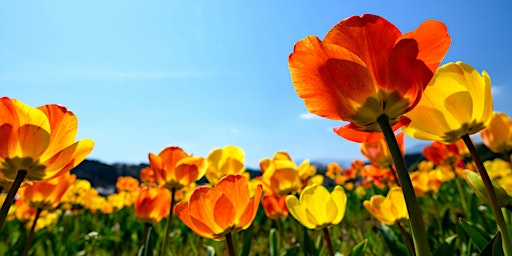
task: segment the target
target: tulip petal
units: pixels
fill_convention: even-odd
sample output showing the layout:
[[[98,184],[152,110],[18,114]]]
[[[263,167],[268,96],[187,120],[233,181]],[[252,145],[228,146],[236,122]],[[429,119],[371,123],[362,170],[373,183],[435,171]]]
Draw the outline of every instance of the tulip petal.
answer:
[[[51,140],[48,148],[45,153],[45,155],[52,156],[65,147],[74,143],[76,137],[77,131],[78,121],[75,115],[64,107],[59,105],[53,104],[49,104],[42,106],[38,107],[47,117],[49,121],[51,132]]]
[[[341,222],[344,217],[346,210],[347,201],[347,197],[344,190],[341,186],[335,186],[334,190],[331,193],[330,197],[330,201],[334,202],[334,206],[329,204],[327,210],[330,214],[331,210],[333,215],[334,216],[330,217],[332,225],[336,225],[340,222]],[[336,208],[336,211],[332,210]]]
[[[231,227],[234,223],[233,222],[235,219],[236,214],[236,210],[233,204],[225,194],[222,194],[216,202],[213,211],[215,221],[219,226],[222,230],[226,230]]]
[[[240,217],[250,201],[250,195],[247,178],[241,175],[236,174],[226,176],[220,180],[218,184],[215,186],[215,190],[227,196],[228,199],[232,202],[236,212],[236,217],[235,221],[238,221]]]
[[[263,185],[259,184],[256,189],[254,194],[254,198],[248,203],[246,208],[243,212],[240,218],[239,222],[237,226],[239,226],[243,229],[247,229],[252,223],[257,213],[259,205],[262,195],[262,186]]]
[[[39,172],[35,172],[27,174],[27,178],[34,181],[41,180],[49,179],[65,172],[69,171],[83,161],[92,150],[95,143],[90,139],[82,139],[67,147],[62,150],[53,156],[49,159],[41,159],[42,162],[41,165],[46,166],[46,169]]]
[[[286,197],[286,205],[290,214],[305,227],[310,229],[314,229],[316,226],[309,221],[307,216],[305,207],[299,204],[299,200],[296,196],[290,195]]]

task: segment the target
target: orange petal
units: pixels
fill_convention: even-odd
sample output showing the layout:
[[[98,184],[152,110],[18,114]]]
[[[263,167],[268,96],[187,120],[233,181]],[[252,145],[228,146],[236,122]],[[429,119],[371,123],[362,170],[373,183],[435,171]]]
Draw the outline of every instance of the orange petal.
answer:
[[[233,225],[236,215],[236,210],[233,204],[225,194],[223,194],[216,202],[214,207],[214,211],[213,211],[215,222],[219,225],[222,230],[226,230]]]
[[[75,115],[64,107],[59,105],[53,104],[41,106],[37,108],[40,110],[47,116],[50,123],[51,135],[51,140],[50,145],[47,150],[46,154],[53,155],[64,148],[74,143],[77,133],[78,121]]]
[[[351,123],[344,126],[338,127],[333,129],[336,134],[346,139],[351,141],[360,143],[367,142],[375,142],[384,139],[382,132],[373,131],[371,132],[362,131],[361,128]],[[410,123],[410,119],[404,116],[401,116],[396,124],[392,125],[392,130],[394,131],[398,130],[401,126],[406,126]]]
[[[94,146],[94,142],[90,139],[83,139],[78,141],[59,152],[49,159],[41,162],[42,165],[46,166],[45,170],[42,171],[45,173],[40,173],[28,174],[32,177],[26,177],[34,180],[44,180],[49,179],[65,172],[68,172],[82,162],[92,150]]]
[[[168,171],[174,170],[178,161],[187,156],[187,154],[179,147],[173,146],[169,146],[171,147],[167,147],[160,152],[159,155],[162,159],[164,167]]]
[[[244,229],[248,228],[252,223],[257,213],[261,198],[262,194],[262,186],[263,185],[259,184],[256,189],[254,194],[254,198],[248,203],[246,208],[240,217],[239,221],[238,226]]]
[[[333,44],[324,44],[317,37],[310,36],[298,42],[295,46],[294,51],[289,57],[289,65],[291,77],[297,93],[304,101],[307,108],[310,112],[320,116],[336,120],[347,120],[355,113],[359,105],[364,103],[369,95],[375,95],[375,88],[372,77],[365,65],[356,55],[344,48]]]
[[[412,38],[417,41],[419,52],[417,58],[423,61],[430,70],[434,73],[448,50],[451,40],[450,36],[448,34],[446,26],[441,22],[433,20],[426,20],[415,30],[405,34],[400,38]]]
[[[24,125],[18,128],[19,144],[20,144],[21,154],[15,154],[23,157],[29,157],[36,161],[46,149],[50,141],[50,135],[47,131],[42,128],[38,126],[30,125]]]
[[[377,85],[382,85],[385,83],[387,74],[386,73],[387,59],[397,39],[401,36],[401,32],[393,24],[381,17],[369,14],[365,14],[361,16],[352,16],[340,22],[328,32],[323,41],[326,43],[338,45],[347,49],[358,56],[362,60],[373,75]]]
[[[247,178],[241,175],[237,174],[232,174],[226,176],[220,180],[218,184],[215,186],[215,190],[227,196],[232,203],[235,208],[237,215],[237,219],[241,215],[250,200],[250,194],[248,186],[248,182]]]

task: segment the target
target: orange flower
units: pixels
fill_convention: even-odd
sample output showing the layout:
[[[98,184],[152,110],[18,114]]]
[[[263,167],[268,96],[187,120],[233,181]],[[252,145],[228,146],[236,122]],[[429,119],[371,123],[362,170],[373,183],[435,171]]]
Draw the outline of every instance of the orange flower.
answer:
[[[193,191],[189,201],[182,201],[176,205],[175,210],[176,215],[193,231],[200,236],[216,240],[223,240],[226,234],[235,232],[246,229],[251,225],[256,215],[259,205],[262,193],[262,185],[258,186],[253,199],[249,198],[250,194],[247,177],[237,174],[231,174],[221,179],[214,188],[204,187],[198,187]]]
[[[432,162],[437,165],[444,165],[455,166],[461,159],[459,153],[459,147],[455,144],[444,144],[435,140],[432,144],[424,148],[423,153],[426,159]]]
[[[47,181],[34,182],[30,185],[25,186],[23,192],[23,196],[28,205],[33,208],[36,209],[40,208],[44,210],[50,210],[56,208],[60,202],[63,196],[72,184],[76,181],[76,175],[70,175],[68,171],[62,175]]]
[[[169,215],[170,209],[171,200],[171,196],[170,192],[166,189],[162,187],[150,188],[152,187],[142,187],[138,197],[135,201],[133,205],[135,213],[138,219],[143,222],[150,223],[156,223],[161,221],[165,217]]]
[[[139,174],[142,183],[146,184],[150,186],[153,186],[155,182],[155,172],[149,167],[145,167],[147,168],[142,169]]]
[[[268,217],[271,219],[278,220],[284,218],[288,216],[288,210],[286,206],[286,199],[287,195],[283,196],[280,196],[276,194],[271,194],[273,195],[267,195],[263,196],[262,201],[263,208],[266,215]]]
[[[350,122],[347,126],[335,128],[337,134],[349,140],[360,142],[372,140],[381,137],[376,135],[380,130],[376,119],[385,114],[395,130],[410,121],[401,116],[413,108],[419,101],[421,95],[447,51],[450,41],[445,25],[439,21],[429,20],[422,23],[416,30],[403,34],[393,24],[376,15],[366,14],[360,16],[353,16],[343,20],[331,29],[322,41],[317,36],[309,36],[296,43],[293,53],[289,57],[289,66],[292,80],[297,93],[304,101],[307,108],[311,113],[331,119]]]
[[[179,147],[172,146],[164,148],[157,156],[149,152],[150,167],[155,173],[155,177],[158,183],[171,190],[173,189],[178,190],[202,178],[205,173],[204,162],[204,158],[188,155]]]
[[[385,168],[389,168],[393,165],[393,161],[386,142],[384,138],[375,141],[365,142],[361,143],[361,151],[364,156],[373,164],[380,167]],[[405,151],[404,142],[404,133],[401,132],[396,135],[397,140],[403,155]]]
[[[378,166],[371,164],[363,167],[360,174],[364,179],[363,181],[367,181],[376,186],[377,187],[382,188],[387,185],[391,185],[394,184],[394,178],[391,169],[387,168],[382,168]]]
[[[35,108],[29,106],[15,99],[4,97],[0,99],[0,170],[7,180],[14,180],[19,170],[28,171],[24,180],[38,181],[51,179],[69,171],[83,161],[92,150],[94,144],[92,140],[85,139],[75,142],[77,131],[77,119],[73,113],[62,106],[54,104],[46,105]]]
[[[133,192],[137,190],[139,186],[139,182],[137,179],[130,176],[122,176],[117,178],[116,187],[119,193],[120,192],[124,191],[127,192]]]

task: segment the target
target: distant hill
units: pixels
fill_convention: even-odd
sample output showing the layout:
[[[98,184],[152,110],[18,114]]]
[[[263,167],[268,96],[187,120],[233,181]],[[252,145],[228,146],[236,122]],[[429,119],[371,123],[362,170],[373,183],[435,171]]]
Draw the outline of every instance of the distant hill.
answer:
[[[148,164],[143,163],[136,165],[131,164],[115,163],[111,165],[95,160],[90,160],[86,159],[71,171],[71,173],[76,174],[78,179],[84,179],[90,181],[93,187],[99,188],[99,192],[105,194],[112,193],[115,189],[115,184],[119,176],[131,176],[139,179],[139,174],[142,169],[148,167]],[[333,159],[317,159],[319,160],[312,159],[311,164],[317,168],[317,173],[325,173],[327,165],[332,162],[337,162],[346,168],[350,165],[351,160],[341,160],[337,161]],[[412,169],[421,161],[425,159],[421,152],[423,151],[418,149],[417,148],[416,153],[409,153],[405,155],[405,159],[406,165]],[[493,153],[481,143],[476,146],[479,154],[483,161],[500,157],[501,155]],[[251,173],[251,177],[260,176],[260,170],[247,168],[247,171]],[[204,178],[201,182],[205,182]]]

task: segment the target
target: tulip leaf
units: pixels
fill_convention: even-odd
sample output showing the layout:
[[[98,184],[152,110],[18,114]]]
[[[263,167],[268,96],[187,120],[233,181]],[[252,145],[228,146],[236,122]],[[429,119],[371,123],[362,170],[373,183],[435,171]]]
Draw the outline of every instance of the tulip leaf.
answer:
[[[504,256],[503,248],[502,244],[502,240],[500,232],[499,231],[485,247],[481,252],[479,255],[484,256],[488,256],[486,255],[493,256]]]
[[[279,255],[278,250],[278,242],[277,233],[275,228],[272,228],[270,231],[269,237],[270,245],[270,256],[277,256]]]
[[[244,232],[243,244],[241,254],[240,252],[240,256],[247,256],[249,255],[252,242],[253,238],[253,230],[252,226]]]
[[[361,242],[354,246],[350,254],[348,255],[353,256],[363,256],[366,250],[367,245],[368,241],[368,239],[366,239],[362,241]]]
[[[433,254],[433,256],[434,256],[455,255],[455,247],[456,243],[454,243],[458,235],[452,235],[445,239],[444,242],[437,247]]]
[[[489,240],[485,238],[484,234],[475,226],[469,222],[461,218],[460,219],[460,224],[461,224],[463,228],[480,251],[481,251],[486,247],[489,242]]]
[[[310,255],[315,256],[319,255],[319,253],[315,246],[313,239],[310,236],[308,232],[309,230],[305,227],[303,227],[303,245],[304,255]]]
[[[409,253],[405,245],[401,243],[393,236],[388,233],[392,232],[390,228],[386,225],[382,225],[379,229],[380,232],[383,238],[391,253],[391,255],[409,255]]]

